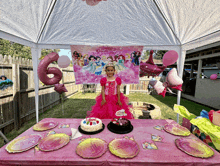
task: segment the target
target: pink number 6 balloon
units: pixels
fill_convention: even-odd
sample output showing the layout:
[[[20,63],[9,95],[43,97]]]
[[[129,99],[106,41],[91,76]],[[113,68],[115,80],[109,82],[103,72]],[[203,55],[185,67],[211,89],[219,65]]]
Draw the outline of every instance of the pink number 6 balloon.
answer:
[[[58,84],[59,82],[62,78],[62,73],[58,68],[54,67],[48,68],[49,64],[53,62],[53,61],[57,61],[59,57],[59,55],[55,52],[53,52],[44,57],[44,59],[40,61],[39,65],[38,66],[38,76],[41,82],[42,82],[46,85],[51,85]],[[46,75],[48,74],[54,74],[54,77],[52,78],[50,78]]]

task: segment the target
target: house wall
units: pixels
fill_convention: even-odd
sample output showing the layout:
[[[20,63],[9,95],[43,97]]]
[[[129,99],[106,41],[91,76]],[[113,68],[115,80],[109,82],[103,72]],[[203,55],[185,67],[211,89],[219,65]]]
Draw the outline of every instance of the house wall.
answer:
[[[218,109],[220,109],[220,79],[215,80],[205,79],[197,78],[196,84],[196,88],[195,97],[197,101],[198,102],[202,103],[208,106]]]

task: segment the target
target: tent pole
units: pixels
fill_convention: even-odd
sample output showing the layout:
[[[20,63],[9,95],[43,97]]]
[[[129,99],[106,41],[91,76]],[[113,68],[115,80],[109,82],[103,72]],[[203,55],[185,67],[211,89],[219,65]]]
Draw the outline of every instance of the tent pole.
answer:
[[[183,47],[180,47],[178,51],[179,57],[177,61],[177,65],[178,75],[181,79],[183,75],[184,65],[185,61],[186,51],[181,48]],[[177,97],[177,105],[180,105],[181,93],[182,92],[178,90]],[[177,123],[179,123],[179,114],[177,114]]]
[[[39,80],[37,72],[38,65],[40,61],[39,60],[40,56],[41,58],[41,50],[36,44],[36,47],[32,48],[31,49],[32,56],[33,68],[34,75],[35,91],[35,102],[36,118],[36,123],[38,123],[39,119],[39,92],[38,94],[39,90]]]

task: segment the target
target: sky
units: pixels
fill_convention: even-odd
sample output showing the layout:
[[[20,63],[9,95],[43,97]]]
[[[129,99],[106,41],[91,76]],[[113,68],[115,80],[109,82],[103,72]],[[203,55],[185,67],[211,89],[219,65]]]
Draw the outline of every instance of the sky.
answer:
[[[59,56],[66,55],[70,58],[71,61],[72,59],[71,54],[71,50],[69,49],[60,49],[60,50],[59,54],[58,52]]]

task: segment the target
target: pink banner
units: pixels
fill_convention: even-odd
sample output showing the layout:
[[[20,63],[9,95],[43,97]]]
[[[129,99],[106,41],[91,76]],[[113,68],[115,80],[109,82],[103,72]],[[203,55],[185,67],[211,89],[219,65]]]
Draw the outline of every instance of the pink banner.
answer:
[[[106,65],[110,64],[114,65],[116,70],[115,77],[120,77],[123,84],[139,84],[139,68],[141,53],[143,50],[143,46],[124,46],[126,47],[118,46],[96,46],[76,45],[72,45],[71,48],[73,67],[74,68],[76,84],[97,84],[100,82],[101,78],[106,77],[105,69]]]

